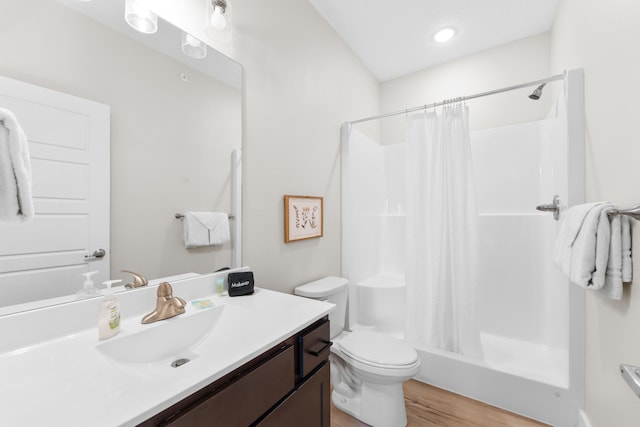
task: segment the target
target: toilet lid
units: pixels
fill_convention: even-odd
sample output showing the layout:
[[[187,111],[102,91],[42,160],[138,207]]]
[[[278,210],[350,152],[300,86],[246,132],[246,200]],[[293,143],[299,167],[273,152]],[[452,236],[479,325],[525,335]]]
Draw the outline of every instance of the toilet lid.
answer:
[[[417,354],[414,349],[404,342],[390,336],[375,332],[369,331],[353,331],[343,338],[340,342],[340,347],[346,354],[354,359],[367,363],[371,363],[379,365],[396,366],[400,366],[409,365],[415,363],[417,359]]]

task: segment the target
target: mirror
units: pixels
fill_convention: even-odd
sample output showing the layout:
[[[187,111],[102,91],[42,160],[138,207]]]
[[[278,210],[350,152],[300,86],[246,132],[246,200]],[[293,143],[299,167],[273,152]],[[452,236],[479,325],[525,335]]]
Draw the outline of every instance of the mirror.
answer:
[[[232,244],[185,250],[182,223],[174,214],[188,211],[231,212],[231,153],[241,148],[241,99],[242,69],[240,65],[209,46],[205,59],[191,59],[181,52],[181,30],[159,18],[158,32],[150,35],[141,34],[128,27],[124,20],[124,0],[61,1],[39,0],[0,0],[1,13],[0,20],[0,75],[109,106],[110,110],[110,216],[109,225],[110,267],[105,277],[130,281],[131,276],[120,271],[124,269],[137,272],[151,279],[187,273],[207,273],[231,264]],[[73,291],[66,297],[49,299],[50,295],[34,295],[27,305],[4,304],[12,299],[7,290],[0,287],[0,315],[34,307],[75,300],[74,292],[82,287],[83,278],[79,273],[94,270],[89,261],[84,269],[70,276],[68,286]],[[38,283],[44,290],[48,283]],[[6,255],[0,254],[1,265]]]

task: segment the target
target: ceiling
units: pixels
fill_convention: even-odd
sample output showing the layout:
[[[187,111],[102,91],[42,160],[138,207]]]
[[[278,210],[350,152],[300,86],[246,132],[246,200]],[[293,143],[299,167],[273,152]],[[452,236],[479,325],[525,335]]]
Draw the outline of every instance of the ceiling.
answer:
[[[373,75],[380,81],[385,81],[499,45],[545,32],[551,29],[559,0],[344,0],[308,0],[351,48]],[[454,27],[457,35],[447,43],[436,43],[431,36],[442,27]]]

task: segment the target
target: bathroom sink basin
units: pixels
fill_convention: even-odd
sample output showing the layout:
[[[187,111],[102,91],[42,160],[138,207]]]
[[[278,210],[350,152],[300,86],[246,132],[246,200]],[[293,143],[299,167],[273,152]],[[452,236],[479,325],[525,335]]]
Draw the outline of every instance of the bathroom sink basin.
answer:
[[[224,305],[218,305],[197,311],[189,312],[175,317],[149,324],[139,324],[139,320],[129,325],[123,324],[121,332],[114,337],[100,343],[95,347],[111,360],[122,363],[131,364],[151,365],[165,361],[193,357],[192,350],[208,336],[217,323],[224,309]]]

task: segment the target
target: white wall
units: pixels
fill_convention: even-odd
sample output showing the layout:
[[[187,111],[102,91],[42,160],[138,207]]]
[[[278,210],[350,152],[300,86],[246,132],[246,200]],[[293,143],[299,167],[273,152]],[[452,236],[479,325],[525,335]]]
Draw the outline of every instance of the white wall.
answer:
[[[545,33],[490,49],[417,72],[407,76],[385,82],[381,86],[381,110],[385,112],[401,110],[444,100],[487,91],[548,77],[550,60],[549,47],[549,34]],[[470,115],[470,126],[472,130],[502,126],[545,117],[551,105],[552,96],[544,96],[538,101],[529,100],[527,96],[531,89],[523,89],[496,95],[467,101],[472,113]],[[404,138],[404,114],[394,118],[382,119],[382,137],[384,143],[394,143]]]
[[[243,107],[243,263],[252,267],[260,286],[291,293],[296,285],[328,275],[339,275],[341,271],[340,164],[340,125],[345,121],[379,113],[379,84],[331,28],[306,0],[275,0],[268,2],[245,0],[233,0],[233,35],[230,45],[211,44],[240,63],[244,70]],[[284,244],[283,195],[324,196],[324,237]],[[204,37],[202,16],[197,12],[203,9],[204,0],[185,0],[178,4],[162,0],[153,6],[161,13],[176,17],[176,23],[193,34]],[[378,135],[380,125],[372,123],[362,129],[370,134]],[[155,1],[145,0],[151,6]]]
[[[378,83],[306,0],[276,0],[268,2],[245,0],[234,0],[233,51],[245,70],[243,132],[244,178],[244,263],[253,267],[260,285],[289,293],[297,284],[329,275],[339,275],[341,254],[340,185],[340,126],[343,121],[378,113]],[[325,205],[324,237],[284,244],[283,198],[284,194],[323,196]]]
[[[228,210],[230,206],[229,183],[231,151],[241,145],[241,96],[238,91],[198,73],[52,1],[44,0],[0,0],[0,74],[109,105],[111,109],[111,278],[127,278],[119,269],[135,270],[151,278],[191,271],[208,272],[230,263],[230,247],[186,250],[182,242],[182,223],[174,218],[174,213],[186,210]],[[191,79],[186,84],[179,77],[184,71]]]
[[[637,101],[640,97],[640,58],[638,54],[640,3],[626,0],[561,0],[559,9],[552,31],[552,71],[556,72],[566,68],[584,67],[585,79],[585,106],[587,139],[586,156],[586,201],[609,200],[621,207],[630,207],[640,202],[640,198],[636,183],[640,180],[640,152]],[[586,374],[585,411],[593,427],[624,426],[637,426],[640,422],[640,402],[623,380],[618,370],[619,363],[640,364],[640,342],[637,330],[640,323],[640,295],[635,284],[625,287],[623,299],[618,302],[610,301],[595,293],[588,293],[586,300]],[[633,264],[636,277],[640,271],[640,260],[637,253]],[[636,226],[632,237],[636,247],[640,237]]]

